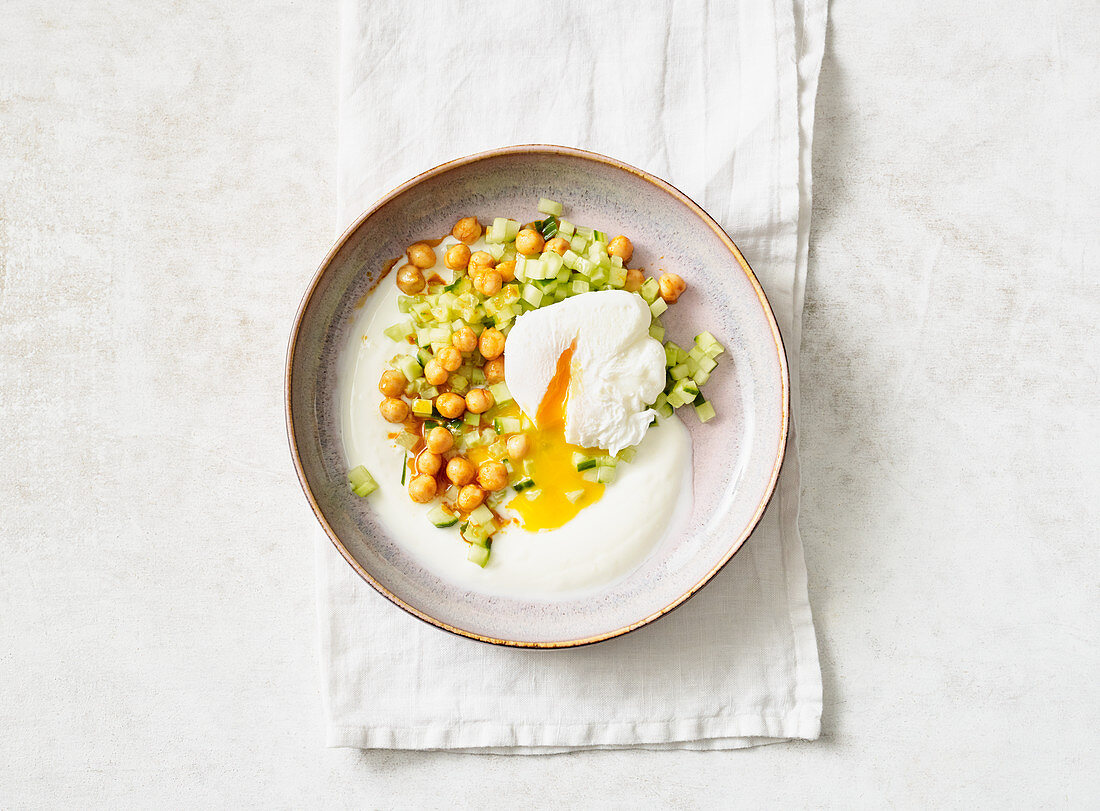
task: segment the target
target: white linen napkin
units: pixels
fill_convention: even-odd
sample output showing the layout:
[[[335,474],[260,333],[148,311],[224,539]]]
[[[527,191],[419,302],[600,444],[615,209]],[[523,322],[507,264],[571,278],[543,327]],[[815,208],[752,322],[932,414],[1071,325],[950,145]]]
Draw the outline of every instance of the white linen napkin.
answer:
[[[339,189],[342,227],[400,181],[451,158],[510,143],[555,143],[595,150],[639,166],[679,186],[719,221],[742,249],[768,294],[787,344],[794,408],[798,407],[798,354],[809,223],[809,160],[816,87],[825,34],[826,0],[708,4],[627,2],[539,4],[342,0]],[[317,541],[321,651],[329,746],[441,749],[526,754],[593,748],[734,748],[790,738],[815,739],[820,728],[821,682],[797,520],[799,477],[796,443],[791,441],[777,493],[757,530],[722,573],[683,607],[645,628],[596,646],[552,652],[505,649],[459,638],[422,623],[391,605],[358,578],[321,534]]]

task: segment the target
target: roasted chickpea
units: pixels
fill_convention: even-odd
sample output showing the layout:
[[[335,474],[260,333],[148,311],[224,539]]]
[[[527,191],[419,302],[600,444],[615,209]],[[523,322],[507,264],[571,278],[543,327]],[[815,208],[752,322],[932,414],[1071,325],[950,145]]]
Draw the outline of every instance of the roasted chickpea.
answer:
[[[424,368],[424,375],[429,384],[433,386],[439,386],[446,382],[449,377],[448,373],[437,360],[434,358],[428,361]]]
[[[418,268],[425,269],[432,267],[436,261],[436,256],[433,248],[426,243],[420,242],[412,245],[407,249],[407,255],[410,262]]]
[[[508,475],[507,470],[503,464],[497,461],[490,460],[482,463],[479,467],[477,475],[477,480],[481,487],[490,491],[496,491],[504,488],[508,483]]]
[[[479,349],[481,353],[487,360],[492,360],[500,356],[505,351],[505,337],[501,331],[495,328],[490,327],[482,332],[479,338]]]
[[[442,454],[450,450],[454,444],[454,440],[453,436],[449,430],[442,426],[438,426],[430,430],[425,439],[427,450],[434,454]]]
[[[686,290],[686,284],[683,279],[679,275],[672,273],[665,273],[660,276],[659,281],[660,297],[667,303],[671,304],[676,302],[681,294]]]
[[[439,394],[435,400],[435,407],[444,418],[451,419],[455,419],[461,416],[465,410],[466,406],[464,398],[451,392]]]
[[[477,335],[468,327],[464,327],[452,334],[452,345],[461,352],[466,353],[473,352],[477,347]]]
[[[397,398],[404,390],[407,382],[404,374],[399,371],[390,369],[383,372],[379,384],[379,390],[386,398]]]
[[[522,229],[517,235],[515,242],[516,250],[520,253],[525,255],[538,253],[542,251],[545,243],[541,233],[533,229]]]
[[[464,269],[467,267],[471,256],[471,252],[468,246],[462,243],[457,243],[446,250],[444,257],[444,262],[446,267],[453,270]]]
[[[491,255],[484,251],[478,251],[472,254],[468,263],[468,268],[471,275],[476,275],[495,266],[495,261]]]
[[[426,503],[431,501],[435,497],[437,489],[436,479],[430,475],[422,474],[414,477],[409,484],[409,493],[410,497],[414,502],[421,503]]]
[[[633,246],[630,240],[622,234],[612,239],[607,248],[608,254],[612,256],[618,256],[625,263],[629,261],[633,254]]]
[[[439,349],[435,354],[434,360],[447,372],[455,372],[462,364],[462,355],[460,351],[453,346],[447,346]]]
[[[459,509],[465,512],[472,511],[482,504],[485,497],[485,491],[476,485],[472,484],[468,484],[460,490],[457,500],[457,505]]]
[[[474,414],[481,414],[493,407],[494,403],[494,399],[491,393],[487,389],[475,388],[468,392],[465,399],[467,409]]]
[[[515,277],[515,268],[516,264],[515,260],[510,260],[498,263],[494,269],[500,274],[503,283],[514,281]]]
[[[509,459],[516,460],[521,459],[526,456],[529,449],[530,443],[526,434],[519,433],[509,436],[506,443]]]
[[[456,456],[449,460],[446,466],[446,477],[455,485],[460,487],[468,484],[473,481],[475,474],[475,469],[473,464],[469,460],[462,456]]]
[[[624,286],[624,289],[630,292],[637,292],[645,281],[645,275],[641,270],[635,269],[628,269]]]
[[[489,383],[496,383],[505,380],[504,359],[499,357],[485,363],[483,371]]]
[[[406,264],[399,269],[397,276],[397,286],[404,293],[408,295],[414,295],[422,291],[426,284],[424,276],[420,269],[411,264]]]
[[[484,296],[492,296],[499,292],[503,284],[502,275],[494,269],[482,271],[474,277],[474,286],[477,291]]]
[[[475,217],[470,216],[461,219],[456,223],[451,232],[454,237],[467,244],[471,244],[477,240],[482,234],[482,227]]]
[[[385,420],[392,423],[399,423],[404,421],[408,415],[409,411],[409,405],[404,401],[394,397],[388,397],[380,403],[380,412]]]
[[[439,471],[442,464],[442,456],[429,450],[424,450],[416,457],[416,467],[419,473],[424,475],[435,476]]]
[[[546,242],[545,249],[547,251],[551,251],[563,255],[570,247],[570,242],[562,237],[555,237]]]

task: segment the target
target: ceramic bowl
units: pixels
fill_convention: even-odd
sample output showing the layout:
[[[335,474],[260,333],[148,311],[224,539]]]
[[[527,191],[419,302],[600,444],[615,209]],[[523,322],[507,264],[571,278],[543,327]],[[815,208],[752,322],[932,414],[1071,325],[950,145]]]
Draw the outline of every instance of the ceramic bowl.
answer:
[[[367,583],[395,605],[440,628],[484,642],[538,648],[558,648],[593,643],[623,634],[665,615],[705,585],[740,548],[758,522],[776,486],[788,432],[789,378],[780,333],[768,302],[754,274],[731,239],[699,206],[666,182],[613,159],[568,147],[530,145],[504,148],[462,158],[429,170],[393,190],[356,221],[326,256],[304,296],[292,329],[286,368],[286,416],[292,456],[304,492],[321,525],[343,557]],[[701,425],[688,407],[680,411],[693,439],[694,494],[691,518],[681,535],[666,538],[631,575],[592,594],[555,600],[522,600],[475,594],[447,582],[428,571],[387,536],[372,514],[369,501],[349,493],[335,390],[338,359],[348,342],[355,310],[408,244],[445,235],[459,218],[475,214],[483,223],[495,216],[526,216],[540,196],[562,201],[570,220],[629,235],[637,248],[631,266],[679,273],[690,290],[662,318],[671,339],[688,346],[696,333],[708,328],[727,349],[706,388],[720,416]]]

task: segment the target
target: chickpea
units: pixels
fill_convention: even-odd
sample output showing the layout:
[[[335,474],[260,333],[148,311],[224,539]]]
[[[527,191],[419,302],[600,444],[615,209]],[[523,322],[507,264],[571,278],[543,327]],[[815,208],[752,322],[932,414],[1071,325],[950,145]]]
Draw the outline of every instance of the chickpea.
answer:
[[[554,237],[546,243],[545,250],[554,252],[563,255],[570,247],[570,242],[562,237]]]
[[[476,485],[472,484],[468,484],[460,490],[457,500],[457,505],[459,509],[465,512],[472,511],[482,504],[485,497],[485,491]]]
[[[414,295],[422,291],[426,285],[425,279],[420,269],[411,264],[406,264],[399,269],[397,276],[397,286],[404,293],[408,295]]]
[[[477,347],[478,340],[476,334],[468,327],[464,327],[452,334],[452,345],[462,353],[469,353],[474,351]]]
[[[482,234],[482,228],[476,217],[470,216],[461,219],[456,223],[451,232],[454,237],[467,244],[471,244],[477,240]]]
[[[468,484],[473,481],[475,474],[475,469],[473,464],[469,460],[462,456],[456,456],[449,460],[446,466],[446,477],[455,485],[460,487]]]
[[[408,415],[409,411],[409,406],[405,401],[394,397],[388,397],[380,403],[380,412],[385,420],[392,423],[399,423],[404,421]]]
[[[458,370],[462,364],[462,355],[460,351],[453,346],[446,346],[438,350],[435,354],[434,360],[447,372],[453,372]]]
[[[436,256],[432,247],[422,241],[411,246],[407,250],[407,255],[410,262],[418,268],[425,269],[432,267],[436,261]]]
[[[645,281],[645,275],[641,270],[635,269],[628,269],[624,286],[624,289],[630,292],[637,292]]]
[[[438,395],[435,401],[435,407],[444,418],[451,419],[455,419],[461,417],[466,408],[466,404],[464,398],[456,394],[450,392],[446,392]]]
[[[484,296],[492,296],[499,292],[503,284],[502,276],[499,272],[495,270],[486,270],[476,275],[473,283],[476,290]]]
[[[516,250],[520,253],[525,255],[538,253],[542,251],[544,246],[544,240],[541,233],[533,229],[522,229],[517,235],[515,242]]]
[[[410,497],[414,502],[421,503],[426,503],[431,501],[435,497],[437,489],[436,479],[430,475],[423,474],[415,476],[410,482],[408,487]]]
[[[386,398],[396,398],[403,392],[407,382],[404,374],[399,371],[390,369],[383,372],[379,384],[379,390]]]
[[[660,276],[659,281],[660,297],[667,303],[671,304],[676,302],[681,294],[685,291],[687,286],[683,279],[679,275],[672,273],[665,273]]]
[[[633,246],[630,240],[626,237],[622,235],[617,235],[608,245],[607,251],[609,255],[620,257],[624,263],[628,262],[632,257],[633,253]]]
[[[491,255],[484,251],[477,251],[471,255],[468,265],[468,269],[471,275],[476,275],[495,266],[495,261]]]
[[[444,257],[444,262],[446,267],[453,270],[465,269],[469,262],[471,255],[469,247],[462,243],[457,243],[446,250]]]
[[[419,473],[424,475],[435,476],[439,471],[442,464],[442,456],[429,450],[424,450],[416,457],[416,467]]]
[[[503,283],[514,281],[515,277],[515,268],[516,264],[515,260],[509,260],[497,264],[495,269],[500,275]]]
[[[428,361],[424,368],[424,375],[429,384],[433,386],[439,386],[446,382],[450,375],[437,360],[434,358]]]
[[[530,442],[526,434],[519,433],[509,436],[506,443],[509,458],[513,460],[518,460],[523,458],[529,450]]]
[[[468,392],[465,399],[467,409],[472,413],[477,414],[483,413],[493,407],[494,403],[493,395],[487,389],[475,388]]]
[[[442,454],[450,450],[454,444],[454,440],[453,436],[449,430],[442,426],[437,426],[431,430],[425,438],[427,450],[434,454]]]
[[[505,338],[502,332],[495,328],[490,327],[482,332],[479,338],[479,349],[482,355],[488,360],[492,360],[502,355],[505,349]]]
[[[485,363],[483,371],[489,383],[495,383],[503,381],[505,378],[504,359],[499,357]]]
[[[503,464],[497,461],[489,460],[480,465],[477,476],[477,480],[481,487],[490,491],[496,491],[504,488],[508,483],[508,475],[507,470]]]

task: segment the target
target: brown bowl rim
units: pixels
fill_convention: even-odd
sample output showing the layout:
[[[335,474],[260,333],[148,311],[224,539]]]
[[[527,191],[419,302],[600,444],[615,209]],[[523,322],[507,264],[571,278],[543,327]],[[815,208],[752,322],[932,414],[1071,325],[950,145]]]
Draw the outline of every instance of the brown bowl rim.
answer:
[[[790,391],[789,368],[784,344],[773,310],[755,274],[732,239],[705,210],[672,184],[629,164],[596,152],[553,144],[521,144],[496,148],[453,159],[423,172],[398,186],[378,200],[354,221],[337,240],[321,262],[303,297],[295,316],[287,352],[284,387],[286,426],[291,454],[299,482],[315,516],[340,554],[364,581],[392,603],[424,622],[451,633],[488,644],[531,649],[563,649],[593,644],[627,634],[660,618],[681,605],[706,585],[738,552],[759,523],[774,494],[784,460],[790,421]],[[563,155],[606,164],[645,180],[686,206],[710,227],[731,252],[755,291],[770,326],[780,363],[782,399],[782,416],[778,448],[770,480],[752,518],[719,562],[694,585],[668,605],[631,624],[596,636],[550,642],[498,639],[450,625],[408,604],[373,578],[344,545],[324,516],[307,480],[296,442],[292,409],[292,375],[295,352],[306,310],[321,279],[333,260],[354,232],[383,206],[424,180],[457,168],[504,155]]]

